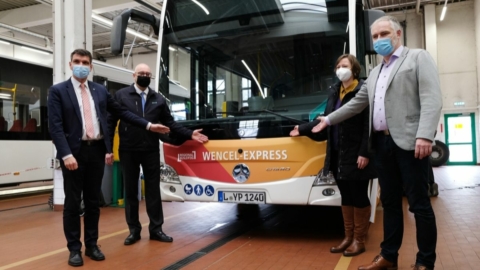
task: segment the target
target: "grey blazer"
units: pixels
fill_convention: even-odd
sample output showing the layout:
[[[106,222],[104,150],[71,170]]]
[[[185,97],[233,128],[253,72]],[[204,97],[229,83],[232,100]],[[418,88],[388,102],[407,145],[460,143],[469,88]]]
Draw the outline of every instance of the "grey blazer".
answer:
[[[388,128],[395,143],[404,150],[415,150],[416,138],[422,138],[434,141],[435,132],[439,121],[442,105],[442,97],[437,69],[434,61],[427,51],[419,49],[409,49],[405,47],[389,77],[385,100],[385,111]],[[380,64],[371,71],[370,76],[354,98],[343,107],[328,116],[331,125],[336,124],[359,113],[370,104],[370,135],[372,135],[374,100],[377,79],[381,70],[382,64]]]

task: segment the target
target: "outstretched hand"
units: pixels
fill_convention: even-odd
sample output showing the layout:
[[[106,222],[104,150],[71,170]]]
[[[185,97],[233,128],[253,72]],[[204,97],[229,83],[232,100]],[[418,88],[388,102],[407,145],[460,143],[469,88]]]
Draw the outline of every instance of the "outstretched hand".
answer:
[[[170,131],[169,127],[165,126],[161,124],[151,124],[150,129],[150,131],[156,132],[162,134],[166,134],[170,132]]]
[[[312,130],[313,133],[317,133],[321,131],[327,127],[328,125],[325,119],[326,118],[322,116],[317,118],[317,119],[320,120],[320,123],[313,127]]]
[[[295,136],[299,136],[300,135],[299,133],[298,126],[297,124],[291,132],[290,130],[290,136],[295,137]]]
[[[205,135],[201,133],[202,129],[197,129],[193,131],[191,138],[196,141],[200,143],[203,143],[208,142],[208,137]]]

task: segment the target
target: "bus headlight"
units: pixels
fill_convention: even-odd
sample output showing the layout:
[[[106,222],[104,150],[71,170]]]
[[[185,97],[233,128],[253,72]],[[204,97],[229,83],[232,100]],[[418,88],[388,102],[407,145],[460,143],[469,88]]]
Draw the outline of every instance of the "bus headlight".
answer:
[[[172,167],[162,162],[161,161],[160,168],[160,181],[162,182],[176,184],[181,184],[181,182],[177,173]]]
[[[313,186],[317,186],[332,185],[336,185],[336,182],[334,177],[332,173],[330,171],[327,176],[324,176],[323,173],[323,169],[321,169],[315,178],[314,183],[313,181]]]

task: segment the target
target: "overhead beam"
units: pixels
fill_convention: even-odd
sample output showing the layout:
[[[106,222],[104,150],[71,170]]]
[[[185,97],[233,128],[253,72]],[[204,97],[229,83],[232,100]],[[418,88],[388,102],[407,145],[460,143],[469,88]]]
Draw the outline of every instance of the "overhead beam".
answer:
[[[6,24],[20,28],[32,27],[52,23],[53,19],[52,11],[52,7],[44,4],[34,5],[0,12],[0,22]],[[138,7],[140,4],[131,0],[96,0],[92,2],[92,12],[97,14],[130,8]],[[4,29],[0,29],[0,32],[4,32]]]
[[[130,0],[94,0],[96,1],[92,1],[92,11],[97,14],[105,13],[123,9],[132,8],[140,6],[140,4],[134,1]]]

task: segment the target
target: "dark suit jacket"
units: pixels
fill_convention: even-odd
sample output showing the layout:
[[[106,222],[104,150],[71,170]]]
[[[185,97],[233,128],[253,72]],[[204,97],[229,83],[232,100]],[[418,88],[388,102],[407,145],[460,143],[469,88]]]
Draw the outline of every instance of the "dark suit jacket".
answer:
[[[48,97],[48,114],[49,130],[54,144],[57,150],[57,158],[60,159],[70,154],[77,155],[80,150],[83,131],[83,124],[79,104],[71,79],[65,81],[54,85],[50,87]],[[101,131],[103,135],[107,151],[107,153],[112,153],[112,145],[108,136],[107,115],[107,111],[125,120],[145,129],[149,123],[142,118],[138,117],[122,108],[112,97],[104,86],[90,81],[88,81],[88,87],[95,104],[95,108],[99,122]]]
[[[146,96],[145,111],[142,113],[142,103],[140,95],[135,90],[134,83],[128,87],[121,89],[115,93],[115,99],[123,108],[152,123],[160,123],[169,127],[174,136],[186,140],[191,138],[193,131],[186,128],[174,121],[165,98],[160,94],[149,88],[148,95]],[[159,151],[159,135],[156,133],[149,132],[144,129],[138,128],[122,120],[119,126],[120,143],[119,148],[120,151]],[[118,119],[114,114],[109,117],[109,122],[110,142],[112,140]]]

